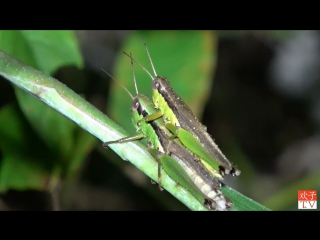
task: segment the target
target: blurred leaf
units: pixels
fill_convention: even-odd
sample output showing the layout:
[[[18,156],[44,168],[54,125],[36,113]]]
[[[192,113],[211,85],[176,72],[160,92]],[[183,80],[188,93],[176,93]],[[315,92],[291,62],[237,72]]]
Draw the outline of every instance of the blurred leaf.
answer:
[[[217,30],[217,35],[219,38],[223,38],[230,39],[238,38],[249,32],[249,30]]]
[[[63,172],[74,171],[78,170],[90,150],[95,146],[96,140],[95,138],[80,128],[74,123],[53,109],[46,106],[47,105],[35,98],[26,92],[19,89],[15,88],[18,99],[23,112],[35,130],[46,144],[49,149],[54,152],[60,162]]]
[[[293,30],[268,30],[266,31],[254,31],[259,33],[258,34],[269,36],[277,40],[285,40],[291,37],[297,32]]]
[[[22,190],[29,189],[34,189],[43,190],[54,167],[55,160],[54,156],[34,133],[28,123],[19,110],[17,106],[12,104],[2,108],[0,112],[0,144],[3,157],[0,166],[0,191],[3,192],[12,189]]]
[[[75,65],[79,67],[83,66],[82,58],[74,32],[65,30],[61,31],[38,31],[40,30],[30,31],[26,30],[22,31],[18,31],[0,30],[0,49],[33,67],[34,67],[50,75],[60,67],[68,65]]]
[[[285,40],[292,36],[297,31],[291,30],[219,30],[218,29],[217,34],[219,38],[234,39],[248,35],[259,37],[265,37],[277,40]]]
[[[93,147],[96,141],[95,138],[81,129],[74,123],[69,120],[34,97],[18,88],[15,88],[16,95],[23,112],[35,131],[45,143],[47,147],[47,155],[54,155],[56,167],[54,172],[67,173],[70,171],[76,171],[81,165],[87,154]],[[8,53],[30,65],[49,74],[54,72],[60,67],[67,65],[74,65],[80,67],[83,65],[81,56],[76,38],[73,31],[0,31],[0,49]],[[34,140],[25,135],[25,140],[26,144]],[[37,175],[30,169],[34,169],[30,165],[25,172],[31,171],[33,175]],[[8,161],[6,169],[13,169]],[[24,162],[24,165],[31,164],[31,160]],[[39,179],[38,186],[44,185]],[[15,188],[13,183],[10,187]],[[35,151],[32,148],[28,151]],[[44,158],[44,165],[47,158]],[[26,70],[22,67],[21,71]],[[15,164],[13,160],[11,164]]]
[[[141,32],[134,32],[127,40],[119,54],[114,70],[114,76],[122,84],[135,96],[130,59],[121,52],[124,51],[129,54],[132,53],[133,58],[145,67],[153,75],[154,75],[141,38],[142,36],[147,44],[156,71],[158,75],[167,77],[175,90],[187,103],[197,116],[201,116],[205,103],[208,99],[211,88],[212,80],[216,62],[216,38],[213,31],[145,31]],[[119,85],[113,81],[111,88],[108,109],[111,118],[124,127],[129,131],[134,132],[132,125],[130,111],[131,99]],[[134,64],[138,88],[139,92],[151,96],[151,90],[152,82],[150,78],[141,68]]]
[[[22,89],[15,88],[17,97],[23,112],[35,130],[51,150],[56,152],[61,158],[65,159],[71,155],[73,147],[73,133],[77,128],[76,124],[75,124],[52,109],[47,107],[47,105],[41,102],[37,99],[24,91],[20,90]]]
[[[77,128],[75,132],[74,130],[73,142],[74,140],[73,150],[71,155],[69,157],[71,158],[67,161],[69,161],[68,169],[65,170],[69,173],[67,174],[72,174],[77,173],[83,164],[85,159],[89,154],[93,148],[97,145],[98,140],[93,136],[89,134],[89,133],[78,127]]]

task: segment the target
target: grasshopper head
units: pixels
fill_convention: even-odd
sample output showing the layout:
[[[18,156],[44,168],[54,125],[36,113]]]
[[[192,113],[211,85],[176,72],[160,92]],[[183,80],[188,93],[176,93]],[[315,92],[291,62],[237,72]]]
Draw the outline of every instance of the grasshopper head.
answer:
[[[131,111],[138,111],[139,113],[140,102],[138,96],[134,97],[134,98],[132,102],[131,109]]]
[[[171,86],[167,78],[158,76],[156,76],[153,80],[152,86],[152,90],[158,90],[160,92],[166,91],[167,89],[171,89]]]

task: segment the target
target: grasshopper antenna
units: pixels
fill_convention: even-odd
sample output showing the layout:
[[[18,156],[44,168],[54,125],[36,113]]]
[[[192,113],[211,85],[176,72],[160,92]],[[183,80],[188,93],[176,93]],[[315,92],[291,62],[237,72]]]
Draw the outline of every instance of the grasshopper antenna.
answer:
[[[129,94],[133,101],[134,98],[131,93],[130,93],[126,87],[125,87],[118,81],[110,74],[102,68],[100,69],[103,71],[116,82]]]
[[[128,53],[122,52],[127,56],[133,61],[137,64],[139,65],[137,66],[139,66],[151,77],[152,81],[154,77],[151,75],[149,71],[145,68],[138,62],[133,58],[127,54]]]
[[[147,45],[143,38],[141,36],[142,42],[143,42],[147,52],[148,57],[152,67],[153,71],[155,75],[156,77],[157,75],[157,73],[156,72],[152,61],[151,58]]]
[[[132,54],[130,53],[131,64],[133,77],[135,87],[136,93],[138,96],[139,94],[137,86],[136,79],[134,71],[134,67],[132,58]]]

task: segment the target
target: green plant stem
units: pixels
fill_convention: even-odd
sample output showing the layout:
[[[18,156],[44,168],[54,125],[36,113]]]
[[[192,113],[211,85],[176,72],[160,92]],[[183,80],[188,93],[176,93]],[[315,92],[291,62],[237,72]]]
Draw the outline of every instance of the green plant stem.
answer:
[[[21,62],[9,55],[0,51],[0,74],[5,78],[18,87],[26,91],[45,103],[76,123],[82,128],[103,142],[109,141],[122,138],[128,135],[124,130],[104,114],[98,110],[88,102],[59,81]],[[123,160],[128,160],[157,183],[157,165],[156,161],[148,152],[145,146],[140,142],[132,142],[123,144],[115,144],[110,146]],[[206,210],[193,196],[179,186],[169,177],[163,171],[162,178],[162,183],[164,188],[192,210]],[[232,189],[226,188],[226,195],[230,195],[233,201],[233,195],[243,196],[244,197],[240,197],[241,207],[237,207],[237,203],[235,203],[234,209],[241,210],[267,210],[258,203],[257,207],[252,207],[252,200],[245,197]]]

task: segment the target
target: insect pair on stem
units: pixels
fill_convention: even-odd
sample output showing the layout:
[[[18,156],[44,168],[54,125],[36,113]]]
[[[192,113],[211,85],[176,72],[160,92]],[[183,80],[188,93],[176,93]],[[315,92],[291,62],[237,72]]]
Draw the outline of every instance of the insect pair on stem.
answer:
[[[137,135],[124,138],[117,140],[104,143],[104,147],[114,143],[123,143],[146,138],[149,152],[158,160],[158,178],[159,186],[161,189],[161,167],[174,180],[187,190],[200,202],[209,209],[214,210],[226,210],[232,206],[232,202],[220,192],[221,184],[220,182],[225,174],[239,175],[240,171],[232,166],[230,162],[226,158],[207,132],[205,127],[200,123],[190,109],[171,87],[169,81],[164,77],[157,76],[148,50],[145,42],[143,40],[155,77],[154,77],[142,66],[129,55],[125,53],[131,60],[133,76],[137,95],[134,98],[127,89],[125,89],[129,94],[133,100],[131,108],[132,119],[138,131]],[[148,96],[138,93],[138,91],[133,66],[133,61],[146,71],[152,79],[152,101]],[[108,75],[115,80],[109,73]]]

